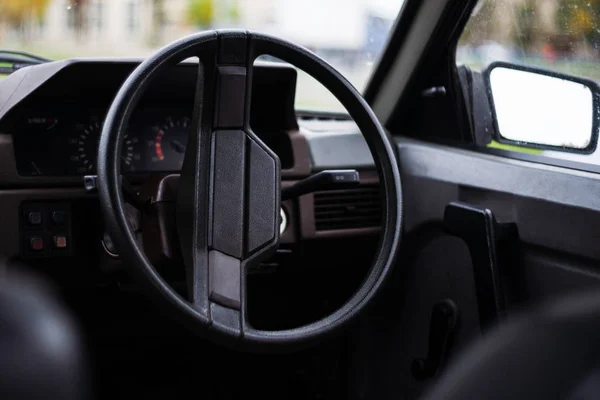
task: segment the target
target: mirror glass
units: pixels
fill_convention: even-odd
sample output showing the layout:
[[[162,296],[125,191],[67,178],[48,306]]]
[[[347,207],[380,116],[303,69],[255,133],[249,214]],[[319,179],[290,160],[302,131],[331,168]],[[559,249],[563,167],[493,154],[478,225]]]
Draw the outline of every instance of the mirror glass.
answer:
[[[594,107],[592,90],[584,84],[538,73],[498,66],[490,70],[489,80],[498,127],[498,133],[505,140],[556,147],[564,147],[581,150],[587,150],[593,137]]]

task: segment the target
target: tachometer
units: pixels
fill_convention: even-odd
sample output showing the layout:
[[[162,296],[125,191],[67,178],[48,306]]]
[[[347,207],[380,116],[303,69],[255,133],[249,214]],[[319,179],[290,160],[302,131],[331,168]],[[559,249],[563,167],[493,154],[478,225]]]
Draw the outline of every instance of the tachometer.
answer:
[[[137,145],[139,141],[138,137],[134,136],[130,136],[129,133],[126,133],[124,139],[122,150],[121,152],[122,166],[123,169],[128,172],[134,172],[137,170],[137,166],[140,160],[140,153],[138,150]]]
[[[80,174],[90,173],[95,169],[97,158],[98,141],[100,136],[101,124],[99,121],[95,121],[88,124],[76,124],[75,129],[76,135],[69,140],[69,143],[75,147],[75,151],[71,152],[70,160],[76,172]]]
[[[70,166],[71,172],[78,174],[88,174],[94,172],[97,165],[98,147],[102,125],[100,121],[95,120],[87,124],[76,124],[74,135],[68,140],[71,146],[70,159]],[[136,170],[135,164],[140,158],[139,151],[135,148],[138,141],[137,137],[131,136],[127,133],[124,138],[121,155],[123,171],[132,172]]]
[[[189,118],[184,117],[175,119],[168,117],[162,123],[152,126],[152,137],[147,140],[147,145],[150,155],[149,159],[153,166],[152,170],[171,171],[179,171],[181,168],[191,126]]]

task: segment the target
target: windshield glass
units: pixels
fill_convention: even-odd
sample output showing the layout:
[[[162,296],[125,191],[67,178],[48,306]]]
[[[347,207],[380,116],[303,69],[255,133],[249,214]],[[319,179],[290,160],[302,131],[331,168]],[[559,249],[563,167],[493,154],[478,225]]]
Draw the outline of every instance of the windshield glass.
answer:
[[[52,59],[93,56],[145,57],[171,41],[201,30],[223,28],[242,28],[268,33],[293,41],[310,49],[325,59],[341,72],[360,90],[364,89],[375,63],[385,44],[389,33],[403,0],[10,0],[0,0],[0,48],[31,52]],[[339,110],[341,106],[318,84],[304,74],[299,74],[296,107],[306,109]]]

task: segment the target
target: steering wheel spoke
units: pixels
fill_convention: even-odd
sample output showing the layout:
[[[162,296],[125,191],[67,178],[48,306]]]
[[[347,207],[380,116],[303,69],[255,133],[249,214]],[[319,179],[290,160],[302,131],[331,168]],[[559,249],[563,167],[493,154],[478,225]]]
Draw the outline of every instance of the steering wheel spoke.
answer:
[[[191,136],[189,140],[181,173],[177,203],[177,227],[186,266],[189,299],[197,310],[206,314],[213,323],[240,330],[244,323],[241,319],[244,302],[243,276],[248,264],[258,261],[252,257],[258,248],[270,244],[269,249],[274,250],[278,240],[279,178],[279,159],[251,131],[249,127],[252,67],[254,56],[253,45],[246,32],[233,32],[221,34],[211,47],[197,53],[200,60]]]

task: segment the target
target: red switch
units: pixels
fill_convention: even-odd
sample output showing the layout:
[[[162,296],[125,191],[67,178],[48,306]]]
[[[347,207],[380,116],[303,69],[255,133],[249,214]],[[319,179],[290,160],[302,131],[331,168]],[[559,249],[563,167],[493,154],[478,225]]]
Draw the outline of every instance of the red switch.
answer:
[[[54,236],[54,246],[57,248],[66,248],[67,246],[67,238],[64,236]]]
[[[44,242],[42,238],[40,237],[31,237],[30,240],[30,246],[31,250],[35,251],[39,251],[43,250],[44,246]]]

